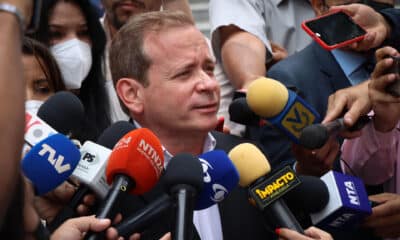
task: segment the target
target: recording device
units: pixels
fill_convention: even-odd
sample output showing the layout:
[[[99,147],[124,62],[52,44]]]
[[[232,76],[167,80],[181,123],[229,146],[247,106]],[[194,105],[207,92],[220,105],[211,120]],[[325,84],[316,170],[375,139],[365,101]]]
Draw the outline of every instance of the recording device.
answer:
[[[400,97],[400,56],[389,56],[393,59],[393,63],[391,67],[388,71],[387,73],[393,73],[397,75],[397,79],[393,82],[388,85],[385,90],[389,93],[396,97]]]
[[[239,172],[240,177],[239,184],[240,186],[248,188],[250,203],[257,207],[261,211],[264,213],[265,218],[269,220],[270,223],[275,225],[274,228],[278,228],[285,227],[296,231],[302,233],[304,232],[301,226],[282,198],[289,191],[301,183],[299,179],[295,175],[294,171],[287,167],[280,170],[271,175],[267,175],[271,169],[268,161],[259,149],[255,145],[248,143],[244,143],[236,146],[229,153],[229,157]]]
[[[195,207],[195,210],[203,210],[219,202],[223,201],[230,191],[237,187],[239,176],[235,167],[224,151],[220,150],[215,150],[203,154],[198,157],[202,166],[203,176],[203,190],[199,193]],[[119,236],[128,237],[132,234],[137,232],[141,232],[157,220],[158,216],[168,209],[172,207],[174,203],[169,195],[164,194],[144,208],[135,213],[131,216],[125,217],[122,222],[115,226]],[[170,171],[169,166],[166,171],[166,172]]]
[[[354,22],[351,17],[344,11],[339,10],[337,11],[333,11],[321,16],[308,20],[304,21],[301,25],[304,31],[308,34],[321,46],[326,50],[330,50],[343,47],[352,43],[360,41],[364,39],[366,32],[363,28]]]
[[[262,119],[253,112],[248,105],[246,99],[246,97],[240,97],[235,99],[230,103],[228,111],[229,112],[230,120],[234,122],[248,126],[261,126],[265,125],[265,120]]]
[[[354,125],[350,127],[345,126],[343,117],[328,123],[320,124],[313,124],[306,127],[302,130],[299,140],[300,145],[306,148],[311,149],[317,149],[322,147],[328,141],[329,137],[341,131],[345,130],[352,131],[356,131],[360,130],[369,122],[371,118],[366,115],[359,117]]]
[[[172,233],[173,239],[180,240],[192,239],[193,225],[193,212],[198,194],[202,191],[204,183],[203,182],[203,170],[199,159],[188,153],[181,153],[174,156],[170,161],[166,172],[163,178],[167,190],[176,203],[176,214],[175,218],[176,220],[174,229]]]
[[[130,132],[118,141],[110,155],[106,168],[106,178],[107,182],[111,187],[105,198],[101,203],[96,214],[96,218],[108,218],[112,219],[116,216],[121,199],[128,193],[139,195],[148,192],[157,183],[163,169],[164,161],[163,151],[159,140],[148,128],[139,128]],[[103,239],[102,233],[95,234],[89,232],[84,239]]]
[[[72,177],[81,183],[78,189],[73,196],[70,201],[56,216],[47,226],[50,231],[54,231],[56,229],[69,218],[76,216],[76,209],[86,194],[93,192],[101,199],[105,197],[110,188],[105,179],[105,170],[109,155],[111,154],[111,149],[118,141],[121,138],[130,131],[134,129],[133,125],[126,121],[121,121],[113,124],[104,130],[102,134],[99,137],[97,143],[88,141],[83,144],[80,149],[81,156],[77,166],[73,172]]]
[[[32,17],[30,23],[27,28],[26,31],[27,34],[31,34],[36,32],[39,26],[41,14],[42,0],[33,0],[33,8]]]
[[[325,207],[319,212],[310,214],[313,224],[324,229],[331,230],[336,228],[347,229],[360,223],[364,218],[372,213],[371,205],[363,183],[359,178],[353,176],[342,174],[334,171],[330,171],[320,178],[327,185],[329,192],[329,200]]]
[[[246,99],[248,105],[253,112],[263,118],[282,131],[294,142],[298,145],[300,135],[303,128],[309,125],[320,122],[320,117],[317,111],[304,100],[294,92],[286,88],[282,83],[270,78],[260,77],[252,82],[248,87]]]
[[[80,156],[79,150],[77,148],[68,138],[61,134],[53,134],[34,145],[30,151],[25,155],[21,162],[21,167],[24,174],[33,184],[36,195],[42,195],[54,189],[70,177],[79,162]]]

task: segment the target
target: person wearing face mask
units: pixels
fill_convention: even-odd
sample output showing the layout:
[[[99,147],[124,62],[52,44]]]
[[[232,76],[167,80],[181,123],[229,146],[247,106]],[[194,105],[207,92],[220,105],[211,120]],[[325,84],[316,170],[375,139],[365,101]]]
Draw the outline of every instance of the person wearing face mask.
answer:
[[[35,40],[25,37],[23,41],[22,51],[23,55],[22,59],[24,72],[24,77],[26,81],[26,95],[25,110],[30,112],[36,114],[39,108],[44,101],[56,92],[65,90],[66,89],[58,66],[56,61],[47,47]]]
[[[82,142],[88,140],[95,141],[99,135],[110,123],[110,118],[108,102],[108,96],[106,91],[104,75],[102,69],[103,55],[106,42],[106,37],[103,29],[98,19],[95,9],[88,0],[73,0],[69,1],[61,0],[43,0],[42,11],[39,27],[37,31],[32,37],[49,46],[51,51],[57,62],[61,71],[64,83],[67,89],[76,94],[84,105],[86,116],[85,122],[80,130],[73,132],[74,137]]]

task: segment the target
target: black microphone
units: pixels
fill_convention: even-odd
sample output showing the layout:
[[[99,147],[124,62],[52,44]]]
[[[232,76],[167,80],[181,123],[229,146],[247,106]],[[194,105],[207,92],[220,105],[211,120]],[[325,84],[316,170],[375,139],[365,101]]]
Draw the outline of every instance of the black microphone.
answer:
[[[37,115],[39,117],[49,125],[59,132],[65,135],[70,135],[72,131],[76,130],[80,128],[85,117],[84,109],[83,105],[78,97],[71,93],[66,91],[61,91],[51,96],[42,104],[38,110]]]
[[[353,131],[357,131],[361,129],[370,121],[370,117],[366,115],[359,117],[355,124],[351,127],[345,126],[343,117],[328,123],[322,124],[316,124],[310,125],[304,128],[301,133],[299,140],[299,144],[309,149],[316,149],[320,148],[328,141],[329,137],[341,131],[346,130]]]
[[[203,185],[203,169],[199,159],[188,153],[182,153],[173,157],[170,161],[166,172],[164,176],[164,181],[166,188],[177,204],[176,215],[176,224],[173,232],[172,233],[173,239],[178,240],[184,240],[191,239],[191,235],[193,232],[193,212],[198,194],[202,191]]]
[[[245,97],[241,97],[233,100],[229,106],[228,113],[229,111],[230,120],[234,122],[248,126],[259,126],[264,125],[266,121],[261,118],[254,113],[250,108],[247,103],[247,101]]]

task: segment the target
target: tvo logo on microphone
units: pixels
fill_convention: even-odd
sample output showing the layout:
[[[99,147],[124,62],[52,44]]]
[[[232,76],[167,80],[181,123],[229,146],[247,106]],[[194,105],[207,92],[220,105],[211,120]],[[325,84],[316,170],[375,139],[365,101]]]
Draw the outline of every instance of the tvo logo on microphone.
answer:
[[[46,144],[42,144],[42,148],[38,153],[39,155],[43,157],[44,156],[47,154],[49,154],[47,159],[50,164],[52,164],[57,172],[57,173],[61,174],[71,169],[71,168],[70,164],[65,164],[63,165],[64,158],[65,157],[60,154],[56,159],[56,150],[54,149],[50,146]]]

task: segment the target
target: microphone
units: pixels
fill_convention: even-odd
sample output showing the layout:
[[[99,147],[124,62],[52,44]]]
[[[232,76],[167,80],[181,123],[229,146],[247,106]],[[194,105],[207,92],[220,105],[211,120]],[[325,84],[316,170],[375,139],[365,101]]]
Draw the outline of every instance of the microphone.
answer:
[[[130,132],[118,141],[110,155],[106,168],[106,180],[109,185],[112,185],[105,198],[101,203],[96,214],[96,218],[108,218],[112,219],[115,217],[118,205],[127,192],[138,195],[148,192],[157,182],[163,169],[164,159],[162,148],[159,140],[148,128],[140,128]],[[88,233],[84,239],[102,239],[101,234],[96,235]]]
[[[180,153],[173,157],[170,162],[163,178],[166,188],[175,201],[177,202],[175,231],[172,234],[174,240],[184,240],[191,239],[193,220],[193,212],[196,198],[203,187],[203,170],[199,159],[188,153]]]
[[[47,137],[58,132],[67,135],[73,130],[78,128],[81,124],[82,119],[84,119],[84,113],[83,106],[79,99],[72,93],[61,91],[48,98],[40,107],[36,116],[28,112],[25,112],[25,118],[26,122],[24,139],[28,145],[33,146]],[[62,108],[62,112],[58,110]]]
[[[372,213],[371,205],[363,183],[359,178],[353,176],[342,174],[334,171],[330,171],[320,178],[327,186],[329,193],[329,200],[325,207],[321,211],[310,214],[311,218],[313,224],[321,228],[326,229],[349,228],[360,223],[364,218]]]
[[[238,145],[231,150],[228,155],[239,172],[240,178],[239,185],[243,187],[248,187],[248,190],[250,198],[250,203],[257,207],[263,212],[265,217],[270,220],[269,222],[276,225],[275,228],[285,227],[303,233],[303,229],[285,203],[281,197],[301,183],[300,181],[296,176],[294,172],[290,167],[286,167],[276,172],[272,175],[266,176],[270,171],[270,166],[268,161],[259,149],[255,145],[248,143],[244,143]]]
[[[228,111],[229,112],[230,120],[237,123],[245,125],[256,126],[262,126],[266,124],[265,121],[258,116],[252,111],[248,105],[245,97],[241,97],[235,99],[230,103]]]
[[[316,149],[320,148],[328,141],[329,137],[341,131],[346,130],[353,131],[357,131],[361,129],[370,121],[370,117],[366,115],[360,116],[354,125],[350,127],[345,126],[343,117],[328,123],[320,124],[313,124],[305,127],[302,131],[299,139],[299,143],[303,146],[309,149]]]
[[[248,87],[246,99],[249,107],[253,111],[258,115],[264,118],[273,125],[281,130],[294,142],[298,145],[300,135],[303,128],[313,123],[316,123],[320,121],[320,117],[317,111],[304,100],[294,92],[288,89],[281,83],[270,78],[260,77],[252,82]]]
[[[92,191],[103,200],[110,188],[105,179],[105,170],[108,158],[111,153],[111,150],[118,141],[121,138],[130,131],[134,129],[133,125],[126,121],[121,121],[113,124],[104,130],[98,139],[97,144],[90,141],[85,142],[80,149],[81,158],[71,176],[78,180],[81,184],[68,204],[62,209],[48,226],[49,230],[53,231],[59,227],[66,219],[76,216],[75,210],[82,201],[83,197],[91,191]]]
[[[21,162],[22,170],[24,174],[33,184],[35,190],[35,194],[42,195],[54,189],[71,176],[79,161],[80,157],[79,149],[67,138],[61,134],[54,134],[35,144],[32,148],[24,157]]]
[[[223,200],[231,190],[237,186],[239,179],[238,172],[225,152],[221,150],[214,150],[198,156],[202,166],[203,176],[203,189],[198,196],[195,210],[203,210]],[[150,225],[165,211],[170,208],[173,204],[171,197],[164,193],[163,195],[133,215],[125,218],[122,222],[115,226],[119,236],[128,237],[134,233],[142,232],[146,226]],[[169,166],[166,171],[167,173],[169,170]]]

